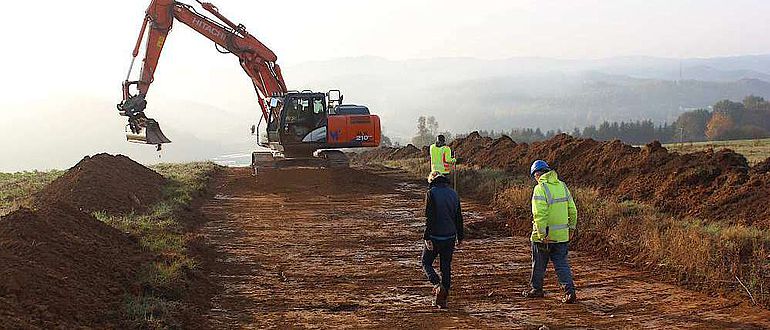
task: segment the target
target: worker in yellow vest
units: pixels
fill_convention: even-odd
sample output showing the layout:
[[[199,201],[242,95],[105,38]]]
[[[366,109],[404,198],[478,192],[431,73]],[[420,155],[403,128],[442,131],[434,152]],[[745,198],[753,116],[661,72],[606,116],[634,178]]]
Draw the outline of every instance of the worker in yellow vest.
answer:
[[[450,147],[446,145],[446,141],[444,135],[438,135],[436,142],[430,146],[431,168],[431,172],[438,172],[446,177],[450,172],[451,166],[457,162],[456,158],[452,158],[452,153]]]
[[[533,228],[531,236],[532,258],[532,269],[530,282],[531,290],[522,292],[525,298],[540,298],[544,297],[543,285],[546,268],[550,260],[554,265],[559,283],[565,292],[561,302],[570,304],[576,302],[575,287],[571,270],[568,260],[569,241],[573,238],[577,228],[577,208],[572,196],[565,183],[559,180],[557,173],[543,160],[537,160],[531,165],[530,174],[537,182],[532,197]]]

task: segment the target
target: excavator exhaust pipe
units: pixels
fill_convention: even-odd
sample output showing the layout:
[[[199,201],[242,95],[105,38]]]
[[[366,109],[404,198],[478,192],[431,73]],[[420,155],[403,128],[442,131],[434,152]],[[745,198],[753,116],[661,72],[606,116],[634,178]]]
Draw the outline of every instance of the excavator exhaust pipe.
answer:
[[[150,118],[146,118],[143,122],[141,126],[138,126],[134,129],[128,129],[126,133],[127,141],[134,143],[157,145],[160,149],[160,145],[171,142],[164,134],[160,128],[158,122]]]

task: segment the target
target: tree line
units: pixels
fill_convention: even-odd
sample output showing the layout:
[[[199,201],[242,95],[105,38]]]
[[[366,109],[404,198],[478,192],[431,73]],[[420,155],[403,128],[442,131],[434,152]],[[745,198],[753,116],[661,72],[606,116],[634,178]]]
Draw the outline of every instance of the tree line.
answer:
[[[738,102],[725,99],[718,102],[708,109],[699,109],[682,113],[674,122],[657,125],[650,120],[612,122],[606,121],[597,126],[593,125],[567,132],[560,129],[543,131],[539,128],[517,128],[509,130],[480,130],[479,135],[496,139],[505,134],[518,143],[528,143],[550,139],[558,134],[567,133],[575,137],[588,138],[602,141],[618,139],[626,143],[638,145],[648,143],[656,140],[663,143],[686,142],[770,138],[770,102],[761,97],[751,95]],[[432,144],[438,134],[444,134],[449,142],[454,136],[449,132],[439,130],[438,120],[433,116],[419,116],[417,123],[417,131],[415,136],[411,138],[411,143],[418,147]],[[391,145],[390,139],[384,136],[384,145]],[[459,134],[455,137],[462,137],[468,134]]]
[[[757,139],[770,137],[770,102],[761,97],[752,95],[745,97],[740,103],[729,100],[721,100],[708,109],[699,109],[682,113],[673,123],[665,123],[659,126],[650,120],[612,122],[606,121],[597,126],[593,124],[582,129],[574,128],[570,133],[560,129],[543,132],[540,128],[520,128],[509,130],[480,130],[479,135],[495,138],[505,135],[511,137],[514,141],[527,143],[549,139],[558,134],[567,133],[575,137],[588,138],[602,141],[618,139],[626,143],[638,145],[648,143],[656,140],[663,143],[708,141],[746,139]]]

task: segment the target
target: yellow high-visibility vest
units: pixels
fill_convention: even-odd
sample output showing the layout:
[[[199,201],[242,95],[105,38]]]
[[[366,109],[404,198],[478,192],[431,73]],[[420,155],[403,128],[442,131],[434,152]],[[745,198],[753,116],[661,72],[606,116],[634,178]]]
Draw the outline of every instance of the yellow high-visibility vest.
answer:
[[[451,164],[455,164],[456,159],[452,157],[451,150],[449,146],[445,146],[439,147],[434,144],[430,145],[431,167],[431,171],[438,172],[442,174],[450,174]]]
[[[551,171],[540,176],[538,184],[534,187],[532,201],[533,225],[532,233],[530,238],[532,242],[542,242],[546,237],[555,242],[569,242],[569,230],[575,230],[577,225],[577,209],[575,203],[569,190],[564,182],[560,181],[555,171]]]

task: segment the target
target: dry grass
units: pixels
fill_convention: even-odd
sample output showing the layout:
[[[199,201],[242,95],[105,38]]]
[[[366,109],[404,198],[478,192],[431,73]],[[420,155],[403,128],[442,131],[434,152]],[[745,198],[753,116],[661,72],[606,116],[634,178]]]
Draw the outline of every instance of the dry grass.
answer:
[[[458,165],[451,180],[457,181],[457,186],[460,191],[461,195],[489,201],[493,200],[496,195],[507,187],[515,183],[522,183],[522,178],[513,176],[509,173],[495,169],[471,167],[463,165]],[[421,159],[407,159],[403,160],[384,161],[384,165],[403,169],[416,178],[426,178],[430,170],[429,161]]]
[[[678,218],[656,211],[653,207],[628,201],[617,202],[603,198],[593,189],[572,188],[579,211],[579,236],[573,244],[577,249],[587,251],[654,272],[666,279],[693,288],[708,292],[732,293],[741,295],[750,300],[744,289],[738,283],[738,277],[752,294],[757,303],[765,307],[770,307],[770,232],[749,227],[708,225],[699,220]],[[529,233],[531,186],[513,185],[496,196],[494,206],[511,220],[515,235],[525,235]]]
[[[725,148],[730,149],[746,157],[750,165],[756,164],[770,157],[770,139],[760,139],[756,140],[742,140],[724,141],[702,142],[692,142],[680,144],[678,143],[664,145],[668,150],[683,153],[689,153],[711,149],[718,150]]]
[[[189,207],[195,197],[201,195],[205,190],[209,181],[219,167],[212,162],[201,163],[167,164],[157,165],[150,167],[167,178],[169,183],[164,189],[164,197],[146,214],[111,215],[103,212],[97,212],[93,215],[98,219],[137,237],[142,248],[155,257],[140,271],[139,280],[144,290],[140,295],[127,297],[125,307],[129,323],[141,328],[161,328],[177,326],[174,318],[184,306],[177,300],[188,279],[188,272],[198,267],[198,262],[190,256],[188,249],[190,237],[187,233],[188,226],[179,216],[179,211]]]

